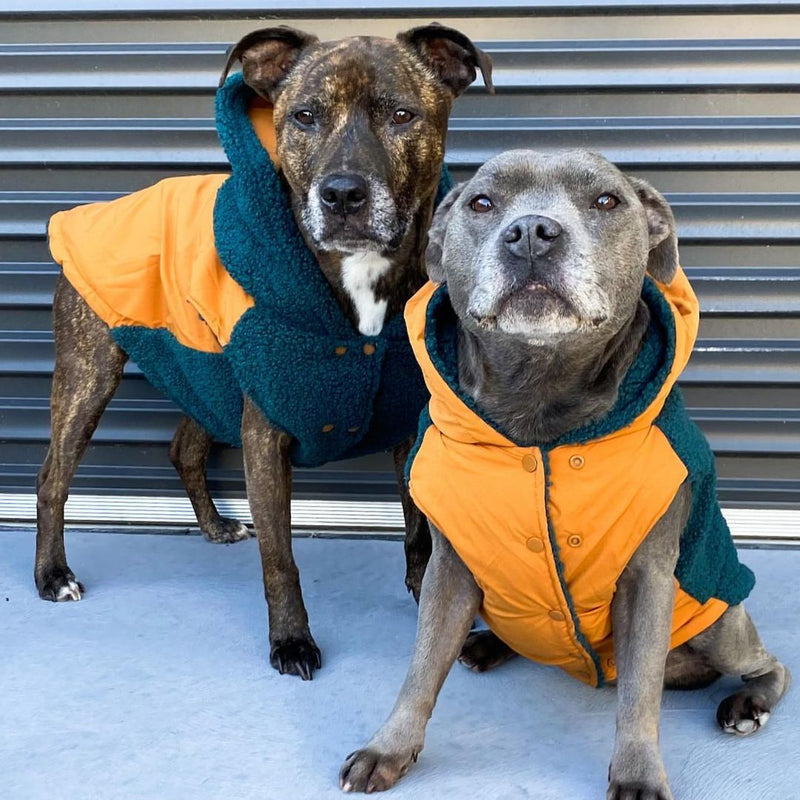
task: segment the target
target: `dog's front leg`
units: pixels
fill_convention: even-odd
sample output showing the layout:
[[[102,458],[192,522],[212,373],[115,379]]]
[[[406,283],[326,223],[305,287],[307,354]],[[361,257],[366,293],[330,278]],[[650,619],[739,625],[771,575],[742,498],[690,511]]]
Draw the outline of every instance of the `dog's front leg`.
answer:
[[[345,791],[373,792],[388,789],[404,774],[423,748],[425,728],[433,710],[439,691],[458,654],[482,599],[482,594],[469,571],[444,537],[431,525],[433,548],[431,557],[422,582],[417,637],[410,667],[393,710],[385,723],[364,748],[349,755],[340,771],[340,786]]]
[[[678,555],[680,534],[685,524],[691,502],[688,487],[684,483],[670,506],[639,547],[620,577],[612,604],[612,618],[618,689],[618,698],[615,745],[609,772],[608,800],[627,800],[632,797],[647,800],[673,800],[659,749],[659,718],[666,660],[669,648],[674,599],[674,570]]]
[[[412,594],[416,602],[419,603],[423,576],[431,554],[431,536],[426,518],[414,503],[409,492],[405,477],[405,465],[414,441],[413,437],[395,447],[393,453],[396,476],[404,515],[405,529],[404,545],[406,561],[406,572],[405,581],[406,587]]]
[[[298,675],[305,680],[311,680],[314,669],[321,666],[320,652],[311,635],[299,580],[299,574],[292,552],[290,507],[291,495],[291,465],[289,454],[291,439],[289,435],[272,427],[249,399],[245,397],[242,424],[242,441],[247,493],[260,550],[269,618],[270,664],[280,672]]]

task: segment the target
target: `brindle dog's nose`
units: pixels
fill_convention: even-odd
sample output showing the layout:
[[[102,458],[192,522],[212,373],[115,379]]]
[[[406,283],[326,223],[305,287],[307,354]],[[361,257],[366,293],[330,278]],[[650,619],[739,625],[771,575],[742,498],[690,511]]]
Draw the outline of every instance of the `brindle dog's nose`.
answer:
[[[562,232],[562,226],[556,221],[547,217],[536,215],[526,215],[515,220],[503,231],[502,238],[506,248],[514,255],[523,258],[535,257],[543,255],[549,251]]]
[[[368,197],[368,187],[365,179],[356,174],[335,174],[327,176],[320,185],[320,198],[325,208],[338,216],[353,214],[363,207]]]

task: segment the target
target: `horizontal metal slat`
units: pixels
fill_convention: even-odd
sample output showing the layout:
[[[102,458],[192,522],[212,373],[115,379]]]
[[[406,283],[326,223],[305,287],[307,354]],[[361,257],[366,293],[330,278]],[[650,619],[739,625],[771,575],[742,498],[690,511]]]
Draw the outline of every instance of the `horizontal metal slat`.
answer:
[[[693,412],[693,416],[703,430],[715,453],[789,455],[800,458],[800,411],[789,409],[747,410],[716,409]],[[180,415],[179,411],[166,400],[135,403],[112,401],[93,439],[99,443],[119,443],[125,445],[166,444],[171,441]],[[49,435],[49,406],[39,398],[9,399],[0,398],[0,429],[6,442],[20,441],[45,441]]]
[[[668,198],[676,215],[679,236],[684,242],[722,239],[744,241],[800,241],[800,226],[796,223],[800,215],[800,194],[668,194]],[[44,238],[46,222],[57,211],[85,203],[114,199],[119,193],[99,192],[70,193],[66,192],[0,192],[0,238]]]
[[[696,167],[703,166],[800,165],[800,152],[796,145],[800,135],[800,116],[778,117],[694,117],[578,118],[452,119],[448,139],[448,161],[455,168],[474,169],[497,152],[522,147],[545,151],[576,147],[598,150],[622,167],[635,165]],[[76,166],[161,165],[227,171],[227,163],[211,119],[30,119],[0,121],[0,145],[6,167],[23,165]]]
[[[702,267],[684,267],[700,300],[702,316],[725,315],[739,316],[800,314],[800,267],[779,269],[759,268],[745,269]],[[55,281],[60,269],[55,263],[0,262],[0,308],[50,309]],[[26,329],[37,330],[32,323]]]
[[[355,3],[350,0],[292,0],[292,2],[271,2],[268,9],[271,15],[324,15],[328,14],[365,15],[402,15],[411,12],[422,15],[453,13],[463,14],[467,9],[474,15],[500,15],[508,13],[533,12],[553,14],[574,13],[593,15],[617,12],[667,13],[676,11],[718,11],[724,13],[746,10],[769,12],[787,12],[800,9],[800,3],[795,0],[728,0],[724,3],[711,0],[576,0],[501,0],[491,5],[473,0],[438,0],[434,3],[417,0],[361,0]],[[136,14],[171,16],[182,15],[233,16],[264,12],[264,4],[258,0],[236,0],[227,4],[216,0],[169,0],[160,4],[149,0],[115,0],[112,7],[104,0],[72,0],[67,7],[59,0],[39,0],[34,4],[20,0],[5,0],[0,16],[33,17],[86,15],[103,17]]]
[[[590,90],[695,91],[702,89],[790,89],[800,87],[800,39],[674,40],[588,40],[561,41],[479,42],[494,58],[493,81],[501,91],[586,91]],[[213,92],[222,67],[228,42],[212,43],[0,45],[0,92],[71,92],[143,90],[180,92],[185,91]]]

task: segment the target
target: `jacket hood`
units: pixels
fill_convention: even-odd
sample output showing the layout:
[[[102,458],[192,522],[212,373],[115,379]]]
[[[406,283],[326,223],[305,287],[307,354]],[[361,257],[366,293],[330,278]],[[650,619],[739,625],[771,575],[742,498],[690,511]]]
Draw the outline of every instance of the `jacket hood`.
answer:
[[[609,413],[601,419],[570,431],[551,442],[516,442],[462,390],[458,382],[458,343],[456,315],[450,303],[446,284],[426,283],[407,304],[405,314],[410,340],[431,396],[429,410],[431,421],[447,437],[460,442],[508,447],[521,446],[554,447],[613,437],[651,424],[661,411],[669,394],[689,360],[697,335],[699,323],[699,307],[697,299],[682,269],[678,269],[673,279],[667,286],[645,276],[641,297],[650,310],[649,327],[636,358],[621,382],[617,399]]]

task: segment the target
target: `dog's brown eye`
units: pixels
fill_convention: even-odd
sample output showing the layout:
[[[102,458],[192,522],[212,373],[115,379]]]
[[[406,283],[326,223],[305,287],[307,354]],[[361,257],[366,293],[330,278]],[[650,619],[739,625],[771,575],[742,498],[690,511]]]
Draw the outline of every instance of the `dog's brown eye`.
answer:
[[[470,208],[477,213],[484,213],[492,210],[493,206],[491,199],[483,195],[478,195],[470,201]]]
[[[414,118],[414,114],[406,109],[400,108],[395,110],[392,117],[392,123],[395,125],[401,125],[406,124]]]
[[[307,110],[302,110],[294,113],[294,119],[302,126],[308,127],[315,123],[315,119],[314,115],[311,111]]]
[[[593,202],[592,207],[601,210],[610,210],[616,207],[620,202],[616,196],[607,193],[601,195]]]

